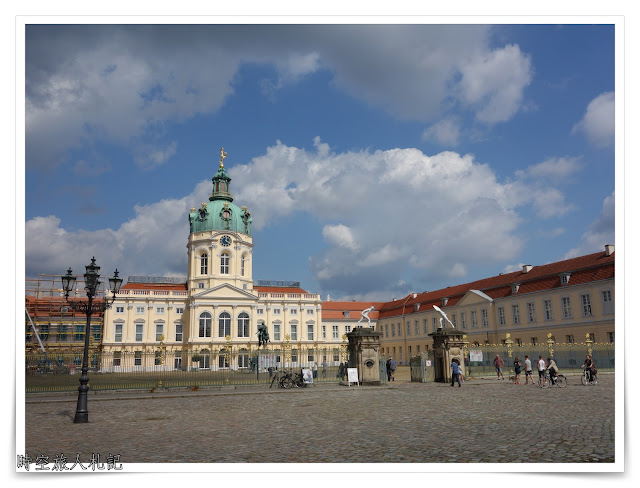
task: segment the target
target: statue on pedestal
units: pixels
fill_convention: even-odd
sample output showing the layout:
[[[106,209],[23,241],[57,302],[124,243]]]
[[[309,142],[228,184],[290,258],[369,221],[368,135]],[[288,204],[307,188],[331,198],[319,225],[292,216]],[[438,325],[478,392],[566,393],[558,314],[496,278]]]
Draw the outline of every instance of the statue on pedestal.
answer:
[[[356,325],[360,323],[365,317],[368,321],[368,325],[370,326],[371,325],[370,322],[371,322],[369,317],[368,314],[374,310],[375,310],[375,306],[372,306],[366,309],[361,312],[361,317],[359,321],[358,321]]]

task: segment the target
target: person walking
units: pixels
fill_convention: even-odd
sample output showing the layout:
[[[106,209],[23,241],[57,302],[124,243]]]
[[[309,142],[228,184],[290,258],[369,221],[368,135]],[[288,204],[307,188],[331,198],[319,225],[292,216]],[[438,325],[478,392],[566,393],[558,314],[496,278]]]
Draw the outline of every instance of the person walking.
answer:
[[[451,387],[453,387],[456,380],[458,382],[458,386],[461,387],[460,372],[460,367],[457,359],[453,358],[451,365],[452,372]]]
[[[317,375],[318,369],[317,363],[314,362],[313,373],[313,378],[314,380],[317,379]]]
[[[538,384],[542,386],[542,383],[546,366],[545,362],[541,354],[537,363],[537,364],[539,376]]]
[[[386,363],[387,375],[387,381],[394,381],[394,373],[396,368],[396,364],[392,356],[390,356]]]
[[[504,378],[502,370],[504,365],[504,361],[501,359],[497,353],[494,359],[493,363],[497,374],[498,380],[504,380]]]
[[[532,374],[532,365],[531,361],[528,357],[528,355],[524,355],[525,361],[525,384],[528,384],[530,378],[532,383],[534,383],[533,377]]]
[[[518,384],[521,385],[521,379],[520,381],[521,371],[521,364],[518,357],[516,357],[514,361],[514,369],[515,373],[514,384]]]

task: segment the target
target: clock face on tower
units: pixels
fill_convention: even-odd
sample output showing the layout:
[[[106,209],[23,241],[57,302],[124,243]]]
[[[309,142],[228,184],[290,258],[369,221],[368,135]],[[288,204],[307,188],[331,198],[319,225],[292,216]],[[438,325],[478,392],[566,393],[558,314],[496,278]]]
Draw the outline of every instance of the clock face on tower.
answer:
[[[227,235],[224,236],[220,239],[222,246],[228,247],[231,243],[231,237]]]

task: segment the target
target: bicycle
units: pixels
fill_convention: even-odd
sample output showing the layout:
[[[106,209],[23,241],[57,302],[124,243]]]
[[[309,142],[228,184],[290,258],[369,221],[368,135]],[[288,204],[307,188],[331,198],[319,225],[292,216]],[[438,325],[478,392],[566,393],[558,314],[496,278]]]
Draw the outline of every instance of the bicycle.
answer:
[[[567,386],[567,381],[565,375],[557,374],[553,380],[550,378],[548,370],[545,370],[544,374],[540,382],[539,386],[542,388],[548,388],[552,383],[560,388],[563,388]]]
[[[308,387],[307,383],[305,383],[303,375],[301,372],[296,372],[292,378],[294,387],[303,388]]]
[[[294,381],[291,374],[287,370],[282,372],[276,372],[273,376],[269,388],[273,388],[274,382],[280,388],[288,389],[294,387]]]
[[[581,377],[581,383],[586,386],[590,384],[595,385],[597,384],[597,370],[594,370],[592,374],[592,379],[593,380],[589,381],[589,376],[588,369],[585,368],[583,371],[583,375]]]

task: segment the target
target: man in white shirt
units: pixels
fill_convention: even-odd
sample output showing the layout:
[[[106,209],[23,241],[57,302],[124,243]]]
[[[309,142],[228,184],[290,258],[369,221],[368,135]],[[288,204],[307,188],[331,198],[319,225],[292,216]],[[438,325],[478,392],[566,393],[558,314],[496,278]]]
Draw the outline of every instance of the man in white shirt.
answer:
[[[543,379],[546,367],[546,364],[541,354],[537,363],[538,367],[539,377],[539,385],[543,384],[542,383],[542,379]]]

